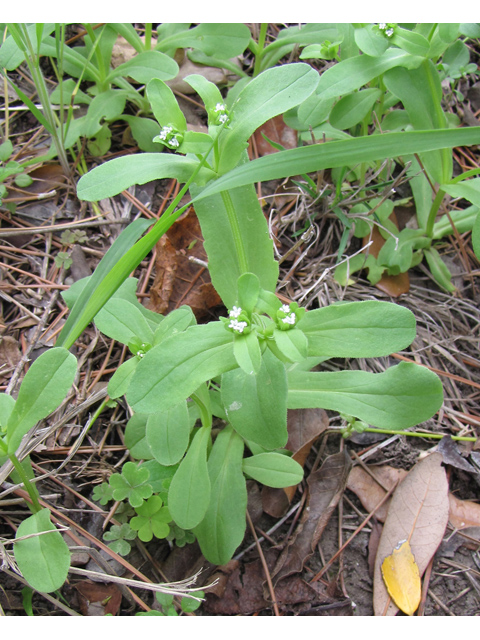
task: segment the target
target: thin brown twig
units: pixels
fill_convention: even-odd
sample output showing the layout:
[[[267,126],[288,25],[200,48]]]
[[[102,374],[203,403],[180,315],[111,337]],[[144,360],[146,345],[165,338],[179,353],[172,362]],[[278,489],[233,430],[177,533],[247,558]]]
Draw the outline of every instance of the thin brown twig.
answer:
[[[268,567],[260,544],[253,523],[247,509],[246,516],[247,520],[253,536],[255,540],[257,548],[263,568],[271,598],[275,616],[279,616],[281,615],[276,601],[276,597],[273,585]]]

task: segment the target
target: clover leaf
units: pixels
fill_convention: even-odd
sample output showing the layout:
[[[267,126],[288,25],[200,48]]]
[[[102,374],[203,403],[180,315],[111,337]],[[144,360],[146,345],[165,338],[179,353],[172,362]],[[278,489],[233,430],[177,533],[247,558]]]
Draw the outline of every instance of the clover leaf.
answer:
[[[112,475],[109,480],[110,485],[113,489],[113,499],[120,501],[127,499],[133,508],[141,507],[145,500],[151,496],[153,492],[151,485],[147,482],[150,476],[150,472],[145,468],[139,468],[134,462],[128,462],[123,465],[121,474],[117,473]]]
[[[153,536],[160,539],[166,538],[171,530],[168,524],[172,519],[168,507],[163,506],[163,501],[157,494],[150,498],[141,506],[135,509],[138,515],[132,518],[129,525],[138,532],[138,537],[144,542],[148,542],[152,540]]]
[[[96,486],[93,491],[93,500],[100,502],[101,505],[105,505],[113,499],[113,488],[107,483],[105,482],[100,485]]]
[[[133,540],[137,537],[137,533],[126,523],[119,525],[113,525],[110,530],[103,535],[104,539],[111,542],[108,546],[116,553],[122,556],[126,556],[131,550],[131,546],[128,540]]]

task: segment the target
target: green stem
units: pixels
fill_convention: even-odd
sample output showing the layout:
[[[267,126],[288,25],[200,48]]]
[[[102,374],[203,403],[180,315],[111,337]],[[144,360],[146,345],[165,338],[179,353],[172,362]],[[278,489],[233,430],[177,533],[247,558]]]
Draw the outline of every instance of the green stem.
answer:
[[[363,431],[374,433],[379,433],[393,435],[402,435],[406,436],[426,438],[437,439],[441,439],[446,436],[439,434],[433,434],[417,432],[399,431],[392,430],[371,428],[368,428]],[[452,440],[473,442],[477,442],[477,438],[473,437],[450,436]]]
[[[33,513],[38,513],[42,508],[39,501],[36,489],[32,484],[26,474],[24,469],[22,465],[18,459],[15,454],[10,454],[9,457],[25,488],[28,493],[32,503],[29,507]]]
[[[431,238],[433,237],[433,232],[435,220],[439,209],[445,195],[445,192],[441,189],[439,189],[436,195],[429,213],[425,232],[428,237]]]
[[[257,48],[257,52],[255,56],[255,61],[254,66],[253,77],[255,77],[260,73],[262,60],[263,58],[265,41],[268,25],[268,23],[262,23],[260,27],[260,31],[258,43]]]
[[[151,49],[151,45],[152,27],[152,23],[146,23],[145,26],[145,50],[148,51]]]
[[[226,210],[232,233],[235,245],[237,257],[241,274],[248,272],[248,264],[244,245],[242,239],[238,220],[230,193],[227,191],[222,191],[221,194],[224,205]]]

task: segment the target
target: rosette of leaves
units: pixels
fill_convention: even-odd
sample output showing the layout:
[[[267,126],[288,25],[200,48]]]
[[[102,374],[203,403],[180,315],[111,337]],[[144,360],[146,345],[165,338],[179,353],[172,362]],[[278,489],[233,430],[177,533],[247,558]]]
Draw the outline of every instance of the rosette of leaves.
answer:
[[[150,542],[154,536],[159,539],[166,538],[170,531],[169,523],[172,519],[168,507],[164,506],[162,500],[157,494],[148,499],[139,507],[135,509],[137,515],[132,518],[129,523],[130,527],[138,532],[138,538],[144,542]]]

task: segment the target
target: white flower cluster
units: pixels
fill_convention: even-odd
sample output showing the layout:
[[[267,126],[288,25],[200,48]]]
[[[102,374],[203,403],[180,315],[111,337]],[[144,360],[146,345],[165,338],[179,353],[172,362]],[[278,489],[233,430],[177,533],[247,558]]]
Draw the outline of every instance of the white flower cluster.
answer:
[[[387,29],[387,23],[379,23],[378,25],[379,29],[385,31],[385,35],[388,37],[390,37],[394,34],[394,30],[392,27],[388,27]]]
[[[282,323],[287,324],[294,325],[296,321],[296,316],[294,312],[291,312],[290,307],[288,304],[283,304],[280,310],[289,315],[282,319]]]
[[[165,141],[165,143],[174,148],[178,148],[180,144],[175,135],[174,135],[169,138],[170,134],[173,132],[173,128],[170,126],[163,126],[158,137],[161,140]]]
[[[214,110],[215,114],[221,114],[219,115],[218,116],[218,121],[222,124],[227,123],[229,119],[229,118],[226,112],[226,108],[225,104],[221,103],[217,103],[215,108]]]
[[[239,307],[233,306],[232,310],[230,311],[229,316],[231,318],[231,322],[228,326],[235,331],[242,333],[247,326],[247,322],[243,321],[238,321],[237,319],[243,310]]]

